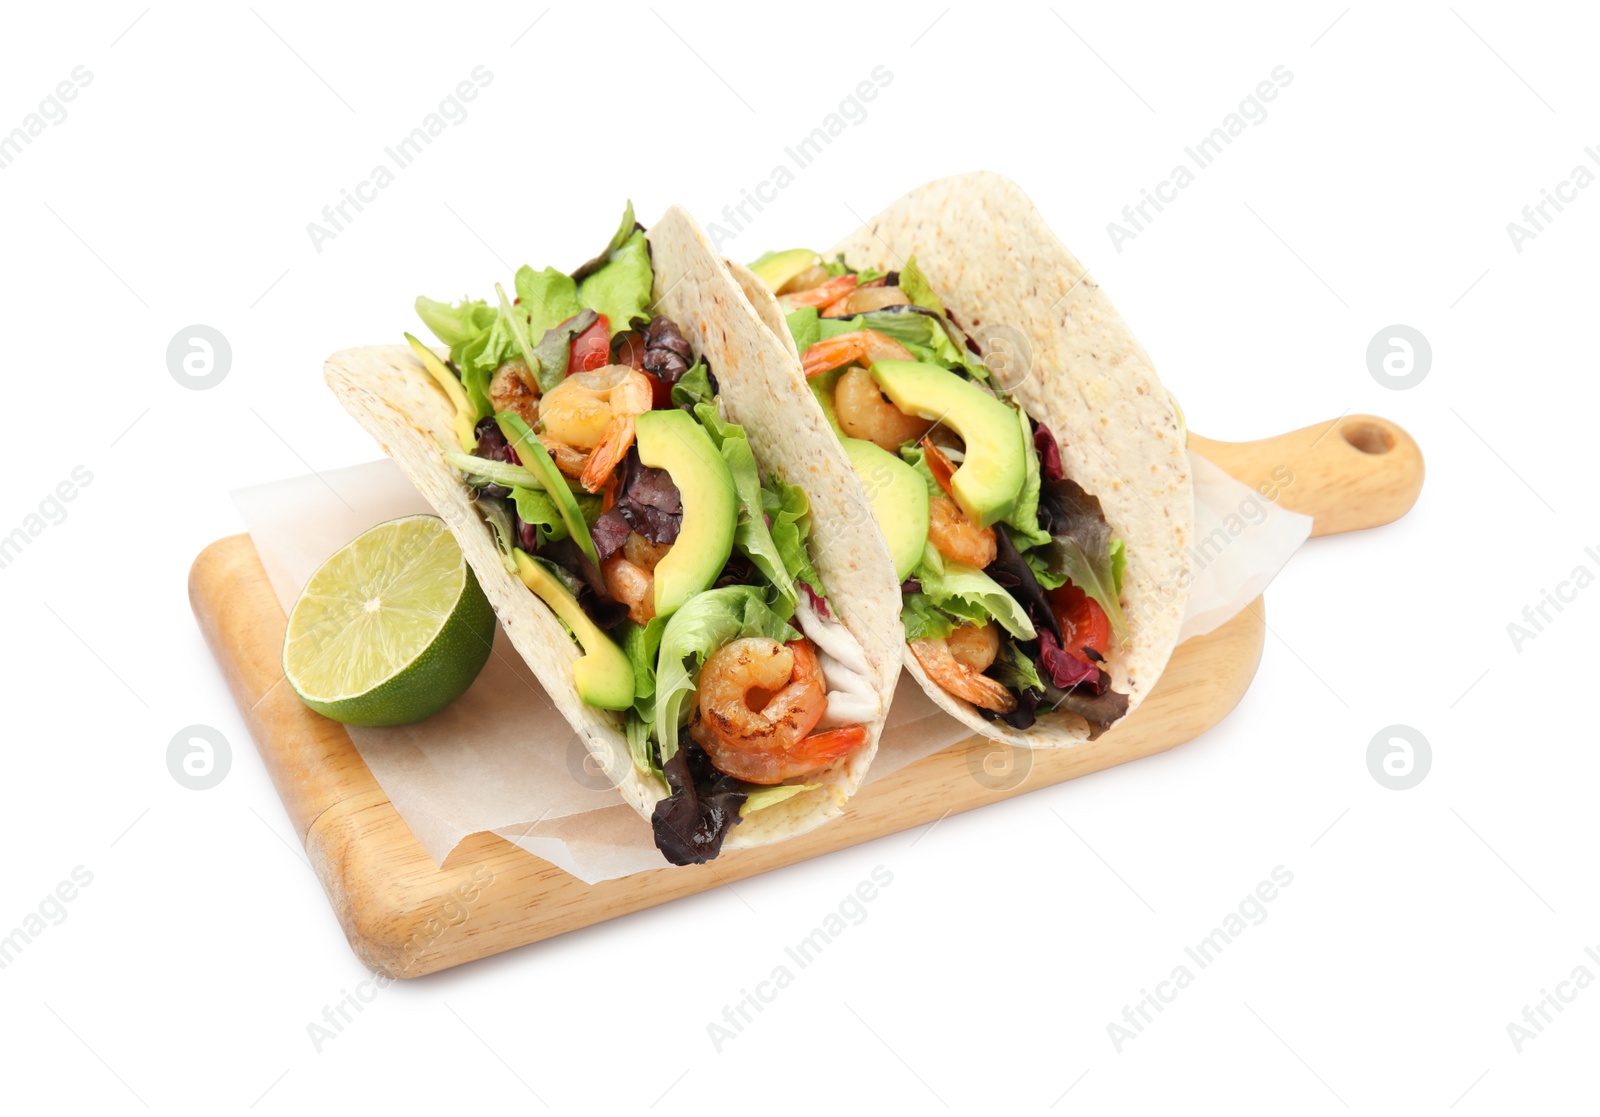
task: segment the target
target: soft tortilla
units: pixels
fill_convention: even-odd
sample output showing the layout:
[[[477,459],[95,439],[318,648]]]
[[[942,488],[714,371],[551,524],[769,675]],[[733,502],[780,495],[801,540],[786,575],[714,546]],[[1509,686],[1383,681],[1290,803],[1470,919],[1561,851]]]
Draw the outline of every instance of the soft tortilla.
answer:
[[[1060,447],[1065,474],[1099,499],[1108,521],[1128,550],[1122,600],[1129,628],[1129,641],[1112,649],[1106,665],[1116,690],[1128,694],[1130,714],[1154,686],[1177,641],[1191,581],[1188,551],[1193,528],[1192,485],[1183,429],[1172,401],[1148,358],[1099,286],[1050,229],[1020,187],[999,175],[982,172],[938,180],[908,193],[834,248],[854,268],[896,269],[912,255],[964,330],[981,346],[997,382],[1017,396],[1031,416],[1050,425]],[[904,663],[938,705],[979,733],[1023,747],[1063,747],[1088,739],[1088,723],[1064,711],[1044,715],[1024,732],[987,719],[931,681],[908,648]],[[747,271],[742,285],[762,319],[788,340],[778,303]]]
[[[774,471],[805,489],[813,507],[812,556],[838,617],[863,646],[883,713],[868,726],[869,742],[849,759],[810,780],[820,786],[753,813],[730,831],[724,849],[767,844],[808,830],[841,813],[844,802],[858,788],[875,751],[897,675],[900,643],[899,598],[888,554],[869,518],[859,516],[864,502],[847,458],[803,416],[781,415],[793,378],[783,350],[756,318],[688,215],[674,207],[648,235],[654,256],[656,309],[672,318],[717,373],[728,418],[745,424],[762,475]],[[396,462],[454,533],[508,636],[533,670],[544,689],[630,804],[647,820],[668,790],[662,782],[632,766],[620,715],[587,706],[577,694],[571,670],[581,651],[545,604],[504,567],[490,531],[472,504],[471,490],[442,456],[441,444],[455,446],[450,402],[406,345],[346,349],[328,358],[324,376],[338,400]]]

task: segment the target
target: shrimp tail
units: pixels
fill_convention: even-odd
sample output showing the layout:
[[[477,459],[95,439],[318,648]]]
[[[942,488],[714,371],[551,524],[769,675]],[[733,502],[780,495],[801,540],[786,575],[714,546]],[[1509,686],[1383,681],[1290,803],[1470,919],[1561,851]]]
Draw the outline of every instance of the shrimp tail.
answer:
[[[945,691],[972,704],[994,712],[1008,713],[1016,708],[1016,700],[1007,688],[997,680],[963,665],[952,654],[945,640],[922,639],[909,642],[909,646],[928,676]]]
[[[854,362],[866,367],[880,360],[908,360],[912,358],[910,351],[893,339],[875,330],[859,330],[837,335],[817,342],[808,347],[802,357],[803,370],[808,379],[821,373]]]
[[[948,496],[954,501],[953,477],[957,468],[939,445],[932,441],[930,436],[925,435],[919,443],[925,454],[924,460],[935,480]]]
[[[624,458],[635,439],[635,416],[631,414],[618,415],[608,426],[601,439],[589,456],[579,477],[580,483],[588,492],[593,493],[601,489]]]
[[[787,311],[809,306],[824,307],[846,295],[858,285],[858,277],[852,274],[845,274],[833,278],[813,288],[783,296],[782,301]]]
[[[865,725],[853,724],[816,733],[801,740],[794,751],[808,762],[820,767],[849,754],[865,743],[867,735]]]

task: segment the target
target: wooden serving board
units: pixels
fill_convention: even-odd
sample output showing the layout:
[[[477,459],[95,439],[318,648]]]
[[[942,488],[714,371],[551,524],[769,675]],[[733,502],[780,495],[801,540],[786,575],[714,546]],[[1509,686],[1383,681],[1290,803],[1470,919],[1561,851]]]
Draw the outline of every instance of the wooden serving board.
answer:
[[[237,535],[214,542],[195,559],[188,582],[192,607],[347,938],[364,965],[396,979],[420,976],[957,813],[1172,748],[1215,726],[1243,697],[1259,662],[1266,628],[1261,600],[1217,630],[1179,645],[1154,690],[1136,712],[1099,740],[1073,748],[1013,754],[1011,747],[976,736],[868,785],[851,800],[842,818],[778,845],[733,851],[704,866],[669,867],[589,886],[491,833],[471,836],[439,868],[416,841],[340,725],[309,711],[283,682],[280,655],[286,619],[248,536]],[[1387,524],[1409,510],[1422,486],[1422,457],[1413,439],[1393,423],[1367,416],[1351,416],[1265,441],[1227,444],[1191,436],[1191,448],[1287,507],[1313,515],[1317,535]],[[973,774],[997,770],[1027,770],[1020,780],[992,779],[979,781]]]

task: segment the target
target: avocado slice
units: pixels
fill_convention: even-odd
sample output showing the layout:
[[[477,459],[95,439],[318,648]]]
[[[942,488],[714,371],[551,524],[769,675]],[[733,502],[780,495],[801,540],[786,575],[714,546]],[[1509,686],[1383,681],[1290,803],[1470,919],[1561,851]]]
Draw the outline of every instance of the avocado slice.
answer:
[[[643,413],[636,419],[636,448],[643,465],[667,470],[680,493],[684,512],[678,538],[654,570],[654,601],[656,617],[668,616],[715,582],[730,557],[738,516],[739,503],[730,469],[705,429],[689,413],[674,408]]]
[[[475,449],[477,440],[475,432],[476,414],[460,382],[433,351],[410,333],[405,332],[404,336],[431,376],[450,399],[455,412],[453,417],[454,429],[462,450],[469,454]]]
[[[914,468],[895,455],[866,440],[844,438],[842,443],[865,490],[875,519],[894,559],[897,577],[903,583],[922,560],[929,529],[929,494],[926,481]]]
[[[823,372],[809,378],[807,383],[822,409],[826,418],[836,437],[842,440],[847,438],[839,424],[835,404],[835,391],[838,381],[846,370],[842,367]]]
[[[1026,481],[1026,453],[1015,411],[968,380],[940,366],[923,362],[881,361],[873,365],[870,372],[887,397],[905,413],[944,423],[956,431],[965,443],[965,459],[952,476],[951,485],[956,503],[979,527],[987,527],[1009,515]]]
[[[522,463],[540,482],[553,501],[572,538],[589,561],[599,567],[599,558],[586,522],[565,479],[560,473],[546,449],[520,416],[510,412],[500,412],[495,416],[497,424]]]
[[[633,705],[635,694],[634,673],[631,663],[618,645],[585,614],[575,598],[558,579],[521,549],[516,549],[513,553],[521,581],[534,593],[568,626],[586,653],[573,665],[574,680],[580,697],[589,705],[604,709],[625,710]]]
[[[755,273],[772,292],[776,293],[788,282],[803,271],[820,263],[821,259],[816,252],[808,249],[799,248],[767,253],[750,265],[751,271]]]

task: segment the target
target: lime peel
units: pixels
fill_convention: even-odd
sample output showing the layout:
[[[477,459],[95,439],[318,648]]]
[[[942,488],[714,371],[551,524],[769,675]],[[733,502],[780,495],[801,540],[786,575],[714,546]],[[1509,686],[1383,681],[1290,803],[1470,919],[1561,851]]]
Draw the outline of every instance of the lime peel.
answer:
[[[476,578],[444,522],[435,516],[409,516],[375,526],[336,552],[312,574],[288,618],[283,653],[284,676],[306,706],[340,723],[365,726],[390,726],[419,722],[445,708],[468,689],[488,660],[495,634],[495,616]]]

